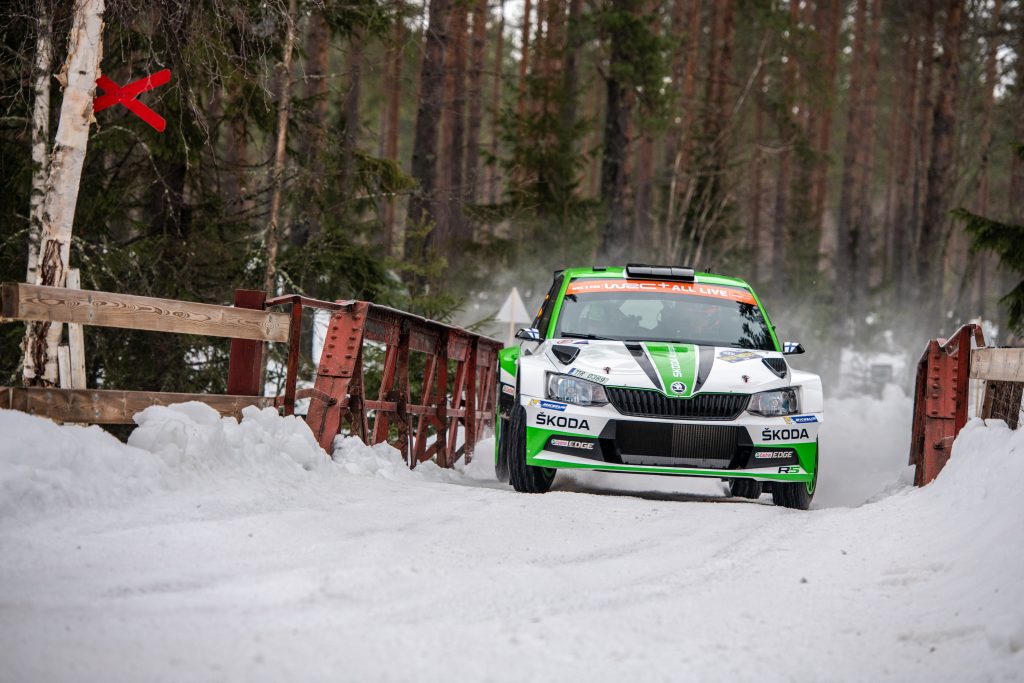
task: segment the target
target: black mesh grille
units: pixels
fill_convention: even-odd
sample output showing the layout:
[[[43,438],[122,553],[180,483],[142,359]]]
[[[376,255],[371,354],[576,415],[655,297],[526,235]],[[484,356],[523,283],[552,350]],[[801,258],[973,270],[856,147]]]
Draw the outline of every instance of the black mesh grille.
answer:
[[[619,421],[617,425],[616,443],[624,463],[705,467],[725,469],[729,467],[741,444],[742,435],[746,433],[745,429],[733,426],[647,423]]]
[[[785,359],[772,357],[770,358],[761,358],[764,364],[777,375],[781,378],[785,376],[788,370],[788,366]]]
[[[749,401],[749,395],[739,394],[699,394],[691,398],[669,398],[659,392],[647,390],[612,388],[607,388],[606,392],[612,405],[622,414],[638,416],[684,419],[721,420],[732,420],[745,410]]]

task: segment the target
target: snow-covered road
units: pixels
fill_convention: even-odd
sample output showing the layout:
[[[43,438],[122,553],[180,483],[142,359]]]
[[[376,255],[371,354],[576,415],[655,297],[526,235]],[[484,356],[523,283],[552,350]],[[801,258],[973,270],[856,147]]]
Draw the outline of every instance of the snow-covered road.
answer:
[[[719,483],[592,473],[560,478],[553,493],[526,497],[494,482],[486,456],[458,473],[427,466],[410,473],[386,447],[368,448],[346,439],[332,464],[316,453],[302,424],[264,414],[230,425],[197,411],[153,410],[126,448],[95,429],[63,427],[0,410],[0,681],[562,680],[953,681],[1020,680],[1024,673],[1024,505],[1018,491],[1024,476],[1024,433],[972,423],[957,442],[954,460],[936,483],[920,491],[896,484],[904,465],[910,401],[892,392],[884,402],[831,400],[817,510],[801,512],[723,497]]]

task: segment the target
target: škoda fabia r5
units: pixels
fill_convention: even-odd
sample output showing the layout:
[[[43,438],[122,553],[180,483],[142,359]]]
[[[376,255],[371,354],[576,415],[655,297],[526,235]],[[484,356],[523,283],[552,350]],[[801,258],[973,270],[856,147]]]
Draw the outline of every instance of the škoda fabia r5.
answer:
[[[518,492],[546,493],[560,468],[720,478],[729,482],[732,495],[753,498],[769,492],[777,505],[806,510],[814,493],[818,468],[818,429],[823,419],[823,395],[819,376],[791,368],[785,356],[804,352],[798,343],[781,344],[755,292],[742,280],[675,267],[629,265],[622,267],[568,269],[557,273],[532,327],[517,331],[520,346],[503,349],[499,356],[499,404],[496,470],[500,479],[509,480]]]

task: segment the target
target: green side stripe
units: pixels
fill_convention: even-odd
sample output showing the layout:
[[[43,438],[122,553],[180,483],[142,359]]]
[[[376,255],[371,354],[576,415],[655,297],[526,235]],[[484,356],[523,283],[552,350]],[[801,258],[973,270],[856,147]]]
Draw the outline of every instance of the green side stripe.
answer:
[[[669,396],[690,397],[693,393],[699,359],[698,347],[691,344],[683,344],[644,342],[644,346],[662,380],[665,393]],[[673,391],[671,387],[676,382],[682,382],[685,386],[682,392]]]

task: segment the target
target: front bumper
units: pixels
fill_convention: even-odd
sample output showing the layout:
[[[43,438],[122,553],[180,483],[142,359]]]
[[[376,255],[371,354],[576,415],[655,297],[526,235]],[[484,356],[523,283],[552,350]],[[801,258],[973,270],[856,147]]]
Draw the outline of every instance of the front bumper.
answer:
[[[813,413],[787,418],[765,418],[744,412],[736,420],[682,420],[623,415],[609,405],[597,407],[582,407],[523,395],[521,402],[527,414],[526,447],[527,463],[536,466],[723,478],[745,478],[764,481],[812,482],[817,465],[817,437],[823,414]]]

